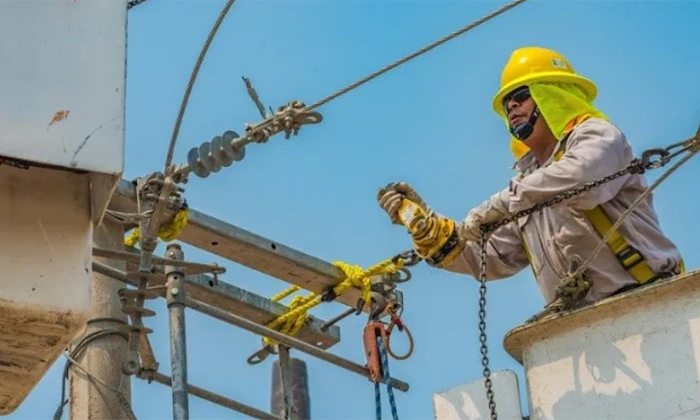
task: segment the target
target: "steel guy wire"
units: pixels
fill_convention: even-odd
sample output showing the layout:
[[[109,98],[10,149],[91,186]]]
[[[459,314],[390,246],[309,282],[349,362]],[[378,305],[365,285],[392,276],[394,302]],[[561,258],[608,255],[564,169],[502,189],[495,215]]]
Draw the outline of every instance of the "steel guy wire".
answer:
[[[194,83],[197,77],[202,63],[211,43],[224,19],[235,1],[236,0],[228,0],[221,11],[216,21],[211,29],[191,74],[179,111],[173,131],[172,137],[169,144],[165,165],[166,173],[172,162],[175,147],[181,124],[189,99]]]
[[[309,106],[304,107],[305,111],[310,111],[323,105],[364,84],[398,66],[420,55],[425,53],[446,42],[473,29],[507,11],[529,0],[515,0],[471,23],[424,47],[400,59],[340,90],[320,100]],[[217,30],[222,21],[232,4],[236,0],[229,0],[222,11],[207,40],[194,69],[183,99],[170,142],[165,167],[166,172],[171,165],[175,146],[181,123],[193,85],[198,73],[200,65]]]
[[[332,100],[354,89],[400,65],[460,35],[465,33],[478,26],[519,5],[529,0],[516,0],[508,4],[459,29],[436,41],[396,61],[344,88],[322,99],[311,105],[306,107],[307,110],[312,110],[331,101]]]

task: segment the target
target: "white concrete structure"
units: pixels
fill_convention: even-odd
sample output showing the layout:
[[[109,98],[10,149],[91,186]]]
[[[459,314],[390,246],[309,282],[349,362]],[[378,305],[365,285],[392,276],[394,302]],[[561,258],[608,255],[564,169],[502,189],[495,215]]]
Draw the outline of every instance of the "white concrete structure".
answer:
[[[123,171],[126,28],[126,0],[0,1],[0,185],[0,383],[0,414],[10,413],[16,409],[68,344],[83,328],[89,312],[93,231],[100,220]]]
[[[617,296],[559,318],[515,329],[506,336],[505,345],[508,352],[525,367],[532,420],[580,418],[633,419],[668,419],[697,418],[700,414],[700,272],[692,272],[676,278]]]
[[[695,271],[601,301],[594,305],[551,319],[519,327],[507,334],[504,341],[505,349],[525,368],[530,420],[569,419],[687,419],[700,417],[700,271]],[[489,416],[482,379],[462,388],[467,396],[448,395],[443,397],[452,407],[436,409],[436,419],[479,418],[469,414],[476,411],[461,401],[479,401],[476,409],[484,419]],[[497,405],[505,398],[518,398],[511,384],[498,396]]]

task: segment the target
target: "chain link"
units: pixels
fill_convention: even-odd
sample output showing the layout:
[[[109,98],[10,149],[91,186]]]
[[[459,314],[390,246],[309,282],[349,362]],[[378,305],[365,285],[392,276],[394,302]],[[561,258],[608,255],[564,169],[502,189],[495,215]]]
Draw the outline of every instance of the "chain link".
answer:
[[[482,371],[485,382],[486,391],[490,412],[491,420],[496,420],[498,419],[490,375],[487,341],[486,328],[486,242],[488,231],[484,228],[481,229],[480,246],[481,250],[480,259],[480,270],[479,277],[480,287],[479,310],[479,329],[483,371]]]

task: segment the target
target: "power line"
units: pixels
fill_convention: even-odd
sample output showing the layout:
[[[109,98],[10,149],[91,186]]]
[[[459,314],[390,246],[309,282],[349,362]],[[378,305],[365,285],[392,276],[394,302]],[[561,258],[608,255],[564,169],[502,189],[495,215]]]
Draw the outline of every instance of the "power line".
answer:
[[[358,87],[400,65],[431,50],[444,43],[479,26],[484,23],[527,1],[528,0],[516,0],[463,27],[403,58],[394,62],[375,72],[305,108],[306,111],[310,111],[327,103]],[[229,0],[224,7],[212,29],[195,66],[185,93],[169,146],[165,166],[166,173],[172,162],[173,155],[176,142],[182,120],[192,88],[202,62],[212,40],[225,16],[235,0]]]
[[[174,151],[181,124],[194,83],[198,75],[200,67],[212,41],[216,34],[223,20],[226,16],[235,1],[236,0],[228,0],[224,6],[212,28],[204,45],[201,51],[197,61],[194,67],[180,107],[178,115],[168,149],[165,165],[165,171],[167,172],[169,166],[171,165]]]
[[[528,0],[516,0],[508,4],[479,19],[464,27],[455,31],[427,46],[422,48],[411,54],[386,66],[379,70],[336,92],[307,107],[306,110],[311,110],[323,105],[340,96],[354,89],[388,71],[460,35],[465,33],[474,28],[515,7],[523,3]]]

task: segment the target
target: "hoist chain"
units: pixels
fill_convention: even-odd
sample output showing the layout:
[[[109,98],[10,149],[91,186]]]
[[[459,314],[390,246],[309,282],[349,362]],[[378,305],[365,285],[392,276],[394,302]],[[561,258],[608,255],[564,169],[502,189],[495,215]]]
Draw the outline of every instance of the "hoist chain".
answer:
[[[700,143],[697,137],[694,137],[685,141],[672,144],[666,148],[652,148],[644,151],[641,158],[635,159],[625,168],[617,172],[599,179],[565,191],[531,207],[516,213],[495,223],[482,225],[481,230],[487,234],[499,228],[523,217],[559,203],[586,192],[596,187],[628,174],[641,174],[646,172],[646,170],[659,168],[663,166],[675,157],[684,152],[697,150]],[[682,146],[682,149],[672,154],[671,151]]]
[[[479,313],[479,324],[480,350],[482,357],[482,363],[483,369],[482,374],[484,378],[491,419],[497,420],[497,416],[496,407],[490,374],[486,329],[486,248],[487,230],[481,229],[480,246],[481,251],[480,256],[480,269],[479,280],[480,284]]]

